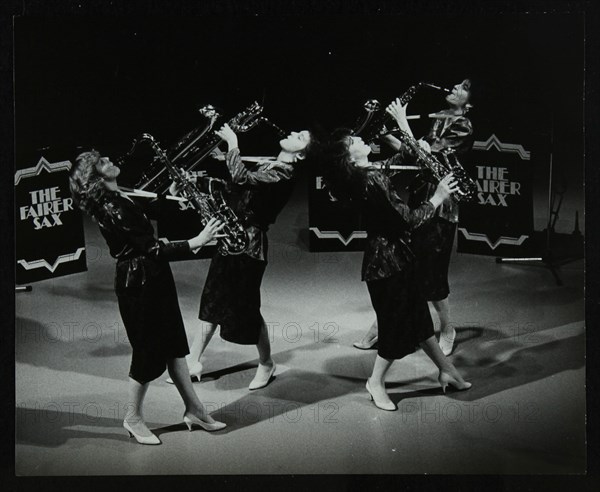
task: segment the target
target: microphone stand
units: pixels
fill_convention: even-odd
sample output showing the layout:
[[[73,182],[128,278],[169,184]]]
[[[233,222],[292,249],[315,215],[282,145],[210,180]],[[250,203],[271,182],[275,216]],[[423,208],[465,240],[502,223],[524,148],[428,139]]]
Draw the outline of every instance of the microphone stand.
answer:
[[[566,188],[559,192],[554,189],[553,180],[553,155],[554,133],[554,126],[552,121],[551,127],[550,140],[550,152],[548,176],[548,188],[547,221],[543,250],[541,257],[508,258],[496,257],[496,263],[521,263],[530,266],[541,266],[549,269],[553,276],[558,286],[562,286],[563,282],[558,273],[557,268],[567,263],[583,258],[583,248],[572,255],[562,258],[558,258],[555,254],[552,247],[552,235],[556,233],[554,229],[562,203],[562,198]],[[571,234],[571,240],[582,241],[583,237],[579,229],[579,220],[578,212],[576,212],[575,225],[574,231]],[[556,209],[554,211],[555,203],[555,195],[560,195]]]

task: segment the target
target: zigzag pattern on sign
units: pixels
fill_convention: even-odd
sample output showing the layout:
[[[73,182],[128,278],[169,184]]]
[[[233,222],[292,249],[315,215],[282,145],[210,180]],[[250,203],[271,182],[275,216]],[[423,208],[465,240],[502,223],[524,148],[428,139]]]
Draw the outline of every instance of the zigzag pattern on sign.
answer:
[[[44,259],[35,260],[31,261],[23,260],[18,260],[17,263],[21,265],[25,270],[31,270],[39,268],[47,268],[50,272],[54,272],[59,265],[65,263],[78,260],[85,249],[85,247],[79,247],[74,253],[70,253],[63,255],[58,256],[56,260],[52,265]]]
[[[517,153],[521,159],[526,160],[530,160],[531,154],[530,152],[525,150],[523,146],[519,144],[513,144],[503,143],[493,134],[485,141],[475,141],[473,145],[473,150],[488,150],[495,146],[498,151],[504,152]]]
[[[316,227],[310,227],[309,229],[320,239],[337,239],[341,242],[346,246],[354,239],[363,239],[367,237],[367,233],[364,231],[353,231],[347,239],[344,238],[339,231],[322,231]]]
[[[17,170],[15,174],[15,186],[19,184],[20,180],[26,178],[33,176],[39,175],[43,169],[49,172],[53,172],[63,170],[70,170],[72,165],[70,161],[62,161],[54,163],[51,163],[43,157],[41,157],[36,166],[24,169]]]
[[[483,242],[486,242],[490,247],[493,250],[500,245],[504,244],[514,246],[519,246],[530,236],[526,235],[522,235],[518,238],[507,237],[503,236],[499,237],[498,240],[492,243],[486,234],[480,233],[472,233],[468,232],[465,228],[457,228],[464,236],[468,240]]]

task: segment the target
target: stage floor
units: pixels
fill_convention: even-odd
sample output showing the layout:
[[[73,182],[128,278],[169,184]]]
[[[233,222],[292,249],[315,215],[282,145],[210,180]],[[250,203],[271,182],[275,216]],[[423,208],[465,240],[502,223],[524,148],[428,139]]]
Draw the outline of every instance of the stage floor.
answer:
[[[33,292],[16,294],[16,473],[20,475],[235,474],[407,474],[532,474],[585,472],[585,364],[583,260],[563,266],[559,271],[565,286],[557,287],[550,272],[543,268],[496,264],[492,257],[454,254],[450,268],[452,319],[459,335],[452,360],[474,387],[470,391],[441,394],[434,365],[419,351],[394,364],[388,379],[388,390],[400,409],[395,412],[380,411],[369,400],[364,386],[375,357],[375,351],[360,351],[352,347],[374,319],[365,283],[360,282],[361,253],[308,253],[303,236],[307,221],[303,192],[298,190],[270,234],[270,262],[263,284],[263,313],[272,334],[273,356],[278,366],[277,377],[266,389],[247,391],[257,362],[255,349],[213,339],[205,355],[205,377],[193,385],[201,399],[227,427],[223,432],[207,433],[198,428],[190,433],[182,423],[183,406],[174,387],[161,379],[150,385],[145,406],[146,421],[164,443],[160,446],[138,446],[121,427],[126,397],[130,350],[118,313],[113,286],[114,265],[94,223],[86,222],[89,272],[33,284]],[[209,260],[172,264],[190,344],[200,325],[197,318],[200,295]]]

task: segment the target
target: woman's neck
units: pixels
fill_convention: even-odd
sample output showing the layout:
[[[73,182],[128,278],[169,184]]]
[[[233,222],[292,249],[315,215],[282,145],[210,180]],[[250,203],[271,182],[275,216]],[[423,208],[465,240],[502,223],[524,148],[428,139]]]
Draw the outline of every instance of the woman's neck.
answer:
[[[284,150],[281,150],[278,155],[276,159],[278,161],[284,163],[292,164],[296,162],[297,161],[297,157],[296,153],[289,152]]]
[[[460,116],[464,115],[466,111],[465,110],[464,106],[459,106],[451,105],[448,111],[451,114],[455,116]]]
[[[104,180],[105,187],[110,190],[113,191],[117,192],[120,191],[118,186],[116,180],[109,181],[105,180]]]
[[[354,165],[357,167],[370,167],[371,165],[367,157],[365,155],[365,157],[358,160],[354,161]]]

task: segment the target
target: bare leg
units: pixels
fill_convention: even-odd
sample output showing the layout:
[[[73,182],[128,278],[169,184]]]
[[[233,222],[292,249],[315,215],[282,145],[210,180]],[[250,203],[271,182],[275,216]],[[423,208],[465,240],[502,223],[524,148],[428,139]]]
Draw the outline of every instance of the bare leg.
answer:
[[[250,389],[258,389],[267,385],[268,384],[275,369],[275,364],[271,356],[271,348],[266,324],[263,318],[261,325],[257,347],[259,358],[259,365],[255,376],[249,386]]]
[[[438,316],[440,321],[440,330],[442,334],[446,333],[450,328],[453,332],[453,328],[449,324],[449,304],[448,297],[444,299],[439,301],[431,301]]]
[[[200,326],[190,349],[190,354],[186,357],[188,369],[188,377],[196,377],[200,382],[203,366],[200,360],[202,355],[216,330],[217,325],[212,323],[206,322],[201,320]],[[166,382],[173,384],[174,382],[171,376],[165,380]]]
[[[449,382],[459,389],[466,389],[472,385],[465,381],[451,362],[445,357],[434,336],[432,336],[420,344],[426,354],[438,368],[440,372],[440,384],[444,380],[451,378]]]
[[[367,349],[372,348],[378,337],[378,329],[377,320],[375,319],[367,332],[360,341],[353,344],[356,348]]]
[[[273,361],[271,357],[271,348],[269,339],[268,334],[268,330],[265,322],[263,318],[259,335],[259,339],[257,344],[257,348],[259,356],[259,361],[261,365],[272,365]]]
[[[142,410],[144,398],[148,388],[149,383],[142,384],[131,378],[129,378],[128,397],[129,397],[124,420],[125,420],[135,433],[143,437],[149,437],[153,435],[147,426],[143,418]]]
[[[185,407],[185,414],[190,414],[206,422],[211,423],[215,422],[205,409],[194,390],[189,375],[188,367],[185,358],[181,357],[170,360],[167,365],[169,374],[183,400]]]
[[[200,361],[200,359],[216,330],[217,326],[216,324],[211,323],[200,320],[201,325],[193,341],[188,358],[190,369],[190,374],[195,373],[194,369]]]
[[[440,301],[432,301],[432,303],[440,321],[440,339],[439,343],[444,355],[451,355],[456,334],[454,327],[449,322],[449,306],[448,297]]]
[[[368,380],[369,385],[374,398],[375,399],[381,402],[392,403],[387,394],[385,388],[385,377],[394,360],[383,358],[377,354],[371,376]]]

